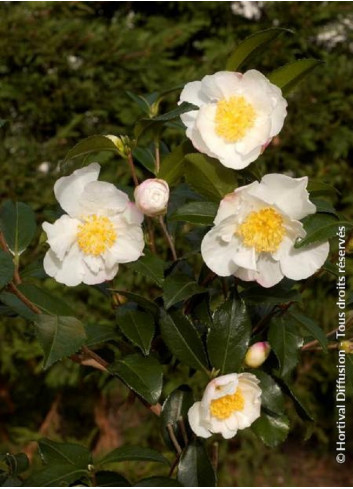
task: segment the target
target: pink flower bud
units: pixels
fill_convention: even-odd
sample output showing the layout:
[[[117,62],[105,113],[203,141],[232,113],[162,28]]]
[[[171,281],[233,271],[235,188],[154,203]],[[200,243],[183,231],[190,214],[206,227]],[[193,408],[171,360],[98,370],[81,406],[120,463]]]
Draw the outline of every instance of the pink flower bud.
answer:
[[[134,194],[136,206],[146,215],[152,217],[162,215],[166,213],[169,197],[169,187],[166,181],[159,179],[147,179],[135,188]]]
[[[245,362],[246,366],[253,368],[257,368],[263,364],[269,355],[271,348],[268,342],[258,342],[249,347],[245,357]]]

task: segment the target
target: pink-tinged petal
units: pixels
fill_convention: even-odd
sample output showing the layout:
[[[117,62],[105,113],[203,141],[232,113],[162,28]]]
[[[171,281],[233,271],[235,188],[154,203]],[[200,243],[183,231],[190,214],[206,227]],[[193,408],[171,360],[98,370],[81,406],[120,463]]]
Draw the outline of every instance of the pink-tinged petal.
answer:
[[[292,247],[288,250],[288,254],[283,254],[280,259],[281,272],[287,277],[293,280],[298,280],[305,279],[312,275],[322,267],[326,260],[329,253],[329,243],[327,242],[317,244],[313,244],[307,247],[298,249]]]

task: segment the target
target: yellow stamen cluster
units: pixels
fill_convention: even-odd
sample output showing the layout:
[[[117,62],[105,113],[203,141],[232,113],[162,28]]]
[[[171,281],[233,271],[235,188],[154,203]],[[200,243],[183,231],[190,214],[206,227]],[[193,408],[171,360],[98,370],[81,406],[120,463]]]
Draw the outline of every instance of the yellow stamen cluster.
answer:
[[[235,411],[239,411],[243,410],[245,401],[242,393],[239,389],[233,394],[224,396],[217,399],[212,400],[210,404],[210,409],[211,415],[221,420],[229,418]]]
[[[117,235],[113,225],[110,219],[104,216],[91,215],[85,219],[85,223],[78,226],[77,241],[79,246],[83,253],[97,256],[101,254],[114,244],[117,238]]]
[[[273,207],[267,207],[257,211],[250,212],[242,224],[237,228],[236,232],[242,239],[245,246],[252,247],[258,252],[275,252],[281,243],[285,234],[285,228],[283,224],[283,217]]]
[[[233,96],[228,99],[224,99],[218,102],[217,105],[215,120],[216,128],[215,128],[217,135],[224,139],[227,142],[234,143],[243,138],[248,130],[253,127],[256,115],[254,108],[243,96]]]

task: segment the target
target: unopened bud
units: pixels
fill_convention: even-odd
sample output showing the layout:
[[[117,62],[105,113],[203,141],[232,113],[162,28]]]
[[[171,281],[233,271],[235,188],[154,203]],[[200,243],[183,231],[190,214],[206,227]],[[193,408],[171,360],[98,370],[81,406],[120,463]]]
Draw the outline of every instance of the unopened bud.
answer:
[[[147,179],[135,188],[134,195],[136,205],[141,212],[150,217],[159,216],[165,214],[167,209],[169,198],[169,187],[166,181],[159,179]]]
[[[120,155],[124,158],[126,158],[128,154],[131,150],[132,143],[130,140],[128,136],[118,136],[120,137],[113,135],[106,135],[105,137],[109,139],[113,142],[117,149]]]
[[[268,342],[258,342],[249,347],[245,357],[245,362],[246,366],[253,368],[257,368],[263,364],[269,355],[271,348]]]

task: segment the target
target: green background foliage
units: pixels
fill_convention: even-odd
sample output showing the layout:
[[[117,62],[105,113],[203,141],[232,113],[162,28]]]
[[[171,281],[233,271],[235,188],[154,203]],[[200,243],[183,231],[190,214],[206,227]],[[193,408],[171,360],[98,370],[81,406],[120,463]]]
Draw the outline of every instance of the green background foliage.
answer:
[[[256,57],[246,62],[242,69],[256,68],[267,74],[282,65],[306,56],[324,61],[289,97],[288,115],[284,129],[256,164],[264,172],[285,172],[293,176],[308,175],[338,188],[330,196],[337,210],[348,220],[353,219],[353,177],[350,165],[353,142],[350,129],[353,125],[351,81],[353,77],[352,36],[353,9],[349,2],[254,2],[256,17],[247,18],[244,2],[3,2],[0,6],[0,131],[1,197],[28,203],[35,212],[37,223],[54,220],[60,213],[52,192],[54,180],[74,167],[63,164],[66,153],[81,139],[96,134],[127,134],[132,137],[135,120],[145,114],[126,92],[140,95],[169,89],[222,69],[237,43],[257,31],[275,26],[292,30],[293,34],[283,33]],[[2,317],[0,329],[0,417],[0,452],[25,450],[30,455],[36,453],[31,441],[47,436],[59,441],[84,443],[94,454],[103,454],[121,444],[143,444],[165,450],[157,421],[141,404],[131,404],[127,389],[116,379],[91,369],[84,369],[67,359],[43,371],[42,351],[33,330],[23,319]],[[295,390],[318,422],[308,429],[296,414],[292,403],[285,407],[291,414],[293,429],[283,449],[268,449],[250,432],[241,433],[227,445],[221,443],[219,485],[350,485],[352,481],[344,468],[337,476],[333,462],[335,441],[334,394],[336,374],[336,353],[306,352],[294,377]],[[150,347],[149,333],[142,339],[139,333],[141,314],[148,315],[149,328],[153,334],[153,311],[136,315],[136,331],[129,332],[137,350],[125,341],[127,317],[135,312],[128,309],[119,311],[117,322],[108,300],[102,301],[102,287],[68,289],[45,277],[40,263],[46,249],[39,228],[29,248],[21,257],[22,277],[28,276],[34,303],[38,293],[34,288],[43,278],[46,289],[65,302],[77,318],[85,322],[88,345],[109,340],[109,347],[103,351],[106,358],[116,356],[115,375],[134,375],[136,351],[148,352]],[[337,325],[335,277],[326,272],[303,295],[302,309],[327,333]],[[185,250],[192,252],[199,240],[196,227],[177,224],[178,220],[187,220],[188,209],[180,208],[193,193],[187,185],[181,184],[172,198],[170,212],[173,232],[186,235]],[[159,294],[155,279],[145,277],[138,264],[123,267],[115,282],[115,287],[154,298]],[[126,191],[131,182],[124,161],[114,154],[105,152],[86,159],[103,162],[102,179],[113,181]],[[124,476],[133,481],[156,474],[153,463],[134,465],[125,460],[121,465]],[[164,398],[178,387],[188,373],[188,368],[175,365],[163,389]],[[162,138],[170,150],[183,141],[183,129],[179,124],[169,123]],[[178,91],[165,95],[159,111],[165,113],[175,108]],[[198,372],[190,381],[195,393],[201,394],[204,380]],[[174,292],[172,284],[164,290],[164,304],[173,305]],[[169,335],[176,321],[169,316],[164,319],[165,336]],[[185,264],[175,271],[181,281],[190,271]],[[197,455],[204,449],[196,444],[185,457]],[[197,155],[186,171],[187,182],[197,162]],[[282,425],[286,423],[283,406],[277,407]],[[201,344],[196,354],[196,362],[204,362]],[[138,176],[146,175],[142,155]],[[299,473],[292,460],[301,461],[304,468]],[[56,314],[55,305],[46,302],[49,312]],[[97,322],[100,326],[101,338],[94,337]],[[195,352],[191,352],[191,360],[184,365],[194,366]],[[214,210],[209,202],[208,215],[201,218],[207,220]],[[163,268],[157,276],[157,286],[163,279]],[[261,424],[271,423],[271,417],[261,418]],[[146,146],[150,143],[146,134],[141,140]],[[160,469],[160,476],[167,476],[167,469]],[[7,312],[4,296],[1,312]],[[157,245],[163,248],[160,236]],[[348,273],[353,270],[349,260]]]

